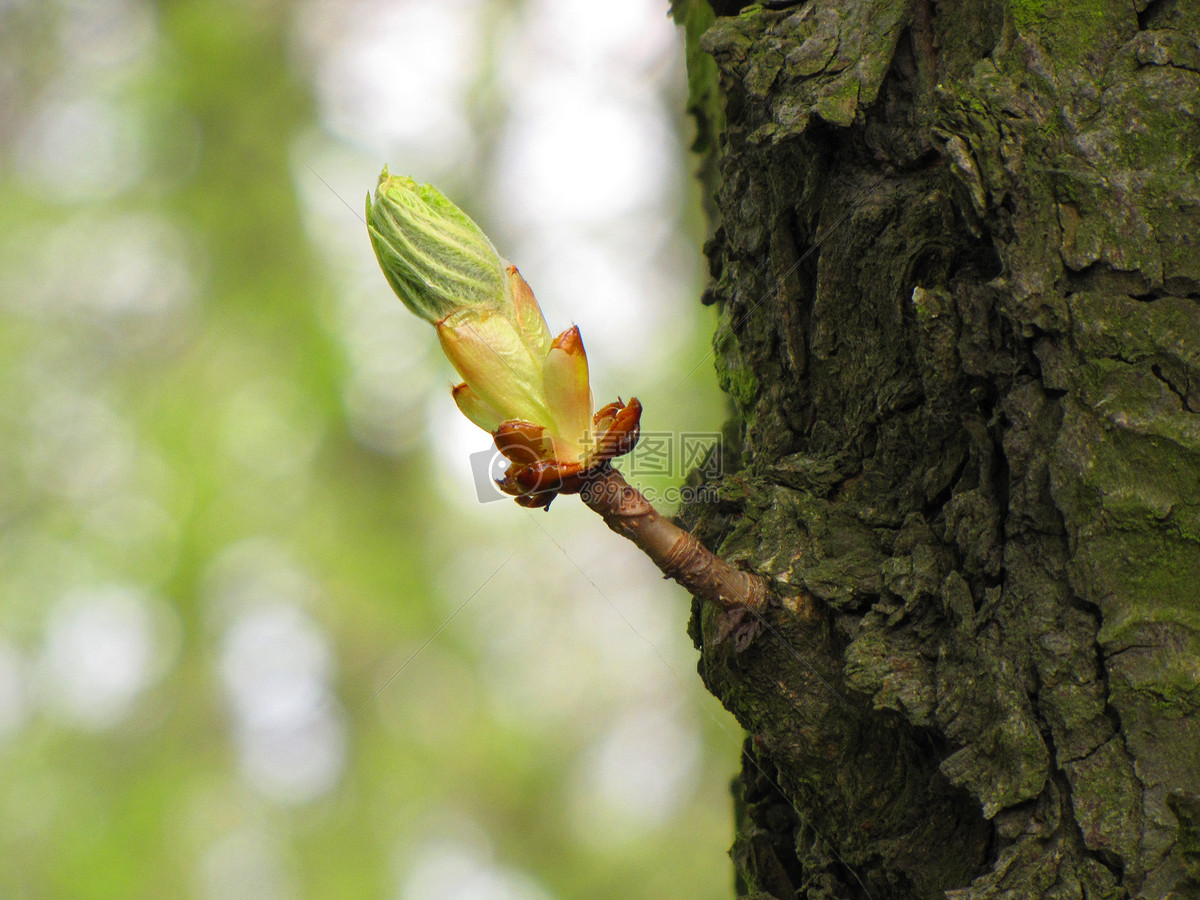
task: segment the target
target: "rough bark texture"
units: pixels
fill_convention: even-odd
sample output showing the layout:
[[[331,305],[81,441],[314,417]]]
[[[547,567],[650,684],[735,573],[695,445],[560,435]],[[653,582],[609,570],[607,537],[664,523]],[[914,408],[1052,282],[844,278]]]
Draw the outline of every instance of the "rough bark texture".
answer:
[[[972,0],[951,3],[821,0],[769,9],[676,0],[674,14],[687,25],[693,101],[702,128],[698,146],[718,148],[719,167],[709,167],[720,224],[708,248],[721,323],[715,341],[718,373],[734,404],[718,506],[683,511],[707,545],[819,603],[775,603],[757,640],[741,651],[718,639],[717,611],[697,605],[692,625],[705,681],[750,732],[737,798],[735,860],[740,895],[766,898],[1200,897],[1200,45],[1200,3],[1182,0]]]

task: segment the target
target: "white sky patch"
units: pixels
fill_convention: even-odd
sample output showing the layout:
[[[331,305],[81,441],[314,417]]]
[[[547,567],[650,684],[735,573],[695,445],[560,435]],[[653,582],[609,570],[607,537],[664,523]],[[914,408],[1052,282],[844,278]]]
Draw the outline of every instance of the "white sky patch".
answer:
[[[261,793],[281,802],[302,803],[326,793],[337,783],[347,762],[346,716],[332,686],[336,671],[334,651],[325,630],[304,607],[315,599],[316,584],[291,561],[286,550],[264,540],[249,540],[229,548],[215,561],[206,588],[210,614],[218,632],[218,664],[226,700],[232,713],[232,736],[243,778]]]
[[[437,473],[437,485],[445,503],[469,513],[481,512],[480,505],[510,504],[513,500],[500,492],[493,480],[502,474],[502,462],[489,434],[470,422],[458,409],[451,395],[451,381],[447,378],[442,382],[444,390],[436,392],[429,398],[425,418],[428,423],[428,436],[432,444],[432,454]],[[445,363],[449,375],[454,371]],[[487,510],[483,514],[491,514],[495,510]]]
[[[593,374],[592,387],[598,406],[616,400],[605,391],[606,385],[626,399],[636,392],[636,384],[610,385],[615,369],[628,369],[653,377],[654,363],[663,348],[671,346],[679,329],[668,328],[666,321],[671,308],[663,304],[664,298],[649,295],[647,271],[654,264],[642,265],[607,245],[605,239],[589,237],[577,231],[566,230],[553,234],[538,235],[522,252],[536,292],[552,329],[560,331],[574,324],[579,325]]]
[[[648,103],[619,99],[588,83],[575,83],[569,78],[530,85],[517,96],[498,152],[497,207],[504,210],[521,228],[580,228],[613,223],[642,209],[660,209],[673,187],[671,140],[659,114]]]
[[[678,52],[680,39],[669,21],[666,8],[656,0],[614,0],[599,8],[585,0],[532,0],[525,4],[526,13],[522,28],[514,42],[518,50],[507,60],[506,76],[515,83],[526,83],[546,66],[567,66],[585,72],[592,81],[607,80],[614,91],[631,90],[644,93],[647,82],[661,76],[664,66],[675,62],[675,57],[663,59]]]
[[[523,873],[500,865],[493,860],[486,845],[447,840],[416,848],[411,867],[402,878],[398,893],[399,900],[427,900],[434,897],[440,900],[552,900],[551,896],[531,878]]]
[[[554,332],[579,323],[591,359],[601,361],[600,372],[623,368],[653,373],[653,360],[683,335],[666,325],[683,298],[677,282],[664,292],[657,272],[682,269],[677,260],[684,249],[668,240],[683,187],[677,143],[659,92],[680,39],[661,6],[649,0],[622,0],[599,11],[578,0],[538,0],[527,9],[525,27],[505,54],[502,67],[512,108],[497,149],[491,207],[505,216],[503,225],[515,242],[507,251],[519,264],[535,290]],[[597,404],[616,399],[599,391]],[[603,374],[593,382],[594,390],[604,386]]]
[[[486,0],[444,0],[437,2],[362,0],[350,3],[313,0],[303,7],[298,20],[303,53],[313,72],[321,117],[333,133],[356,145],[369,147],[407,169],[436,169],[427,178],[466,163],[473,151],[473,136],[464,109],[465,95],[475,71],[471,64],[483,50],[479,28]]]
[[[244,777],[255,787],[275,799],[301,803],[325,793],[336,783],[344,766],[347,749],[344,716],[331,691],[332,651],[325,636],[308,616],[295,607],[281,604],[248,611],[234,620],[225,636],[221,650],[220,670],[229,703],[234,713],[234,738]]]
[[[221,655],[221,675],[230,692],[230,702],[238,718],[248,727],[266,729],[302,722],[309,716],[309,711],[325,699],[327,684],[333,669],[332,652],[327,641],[308,616],[294,606],[281,604],[253,610],[237,617],[224,638]]]
[[[624,714],[581,760],[576,775],[572,803],[575,810],[575,823],[581,840],[599,840],[619,844],[636,837],[636,827],[651,829],[666,824],[690,797],[696,777],[701,751],[701,734],[693,723],[682,717],[682,710],[659,706],[642,706]]]
[[[76,590],[65,597],[49,612],[39,674],[48,709],[57,716],[78,727],[99,731],[119,723],[133,711],[137,698],[160,678],[173,662],[178,650],[178,623],[172,611],[137,588],[122,584]]]
[[[30,189],[51,200],[72,203],[81,201],[109,199],[135,186],[142,179],[146,169],[144,125],[131,110],[95,95],[44,101],[28,120],[16,146],[16,171]]]
[[[503,50],[501,69],[511,107],[498,154],[498,175],[493,184],[499,208],[524,230],[628,225],[620,220],[639,207],[659,214],[674,207],[681,175],[677,170],[677,139],[670,130],[659,93],[661,81],[679,49],[677,32],[656,0],[619,0],[600,9],[581,0],[537,0],[527,5],[521,30]]]

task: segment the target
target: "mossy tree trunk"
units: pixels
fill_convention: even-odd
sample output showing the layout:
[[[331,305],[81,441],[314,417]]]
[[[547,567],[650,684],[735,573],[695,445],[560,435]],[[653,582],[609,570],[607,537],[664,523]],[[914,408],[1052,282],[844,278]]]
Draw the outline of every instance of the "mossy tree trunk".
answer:
[[[718,372],[734,403],[718,504],[683,511],[706,544],[774,580],[780,596],[751,634],[729,641],[717,610],[696,608],[692,626],[706,683],[748,730],[733,852],[741,896],[788,898],[1200,897],[1200,5],[1190,0],[817,0],[765,8],[676,0],[673,13],[688,26],[693,104],[711,152],[717,228],[708,248],[720,321],[715,343]]]

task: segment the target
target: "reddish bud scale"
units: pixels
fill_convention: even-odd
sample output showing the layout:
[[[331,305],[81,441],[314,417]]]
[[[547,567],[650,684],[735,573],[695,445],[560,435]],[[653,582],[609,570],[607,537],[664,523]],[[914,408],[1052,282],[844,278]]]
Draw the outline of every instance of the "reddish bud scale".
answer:
[[[514,496],[519,505],[531,508],[548,508],[556,495],[578,493],[595,477],[604,471],[613,458],[628,453],[635,447],[640,435],[641,403],[632,397],[627,405],[620,401],[606,405],[594,417],[594,427],[598,436],[596,449],[588,456],[587,465],[554,459],[551,448],[546,446],[540,426],[515,420],[503,423],[494,435],[497,448],[512,464],[499,485],[504,492]]]

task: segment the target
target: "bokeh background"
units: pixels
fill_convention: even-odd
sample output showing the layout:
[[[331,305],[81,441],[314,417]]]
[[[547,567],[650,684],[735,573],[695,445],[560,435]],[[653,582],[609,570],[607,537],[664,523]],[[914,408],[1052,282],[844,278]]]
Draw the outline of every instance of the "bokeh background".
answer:
[[[725,412],[706,354],[714,322],[699,303],[703,230],[687,147],[681,41],[659,0],[0,0],[0,898],[379,898],[469,900],[729,898],[730,780],[741,733],[700,685],[686,628],[688,598],[571,497],[544,514],[479,499],[470,455],[488,450],[488,437],[457,415],[432,330],[402,309],[375,266],[360,214],[382,165],[436,184],[477,219],[533,285],[555,332],[577,322],[588,346],[597,402],[637,394],[645,405],[644,429],[669,435],[716,431]],[[660,471],[634,479],[661,494],[684,477],[678,451]]]

